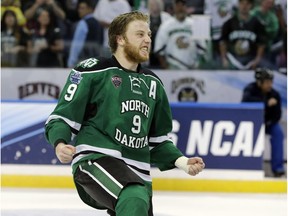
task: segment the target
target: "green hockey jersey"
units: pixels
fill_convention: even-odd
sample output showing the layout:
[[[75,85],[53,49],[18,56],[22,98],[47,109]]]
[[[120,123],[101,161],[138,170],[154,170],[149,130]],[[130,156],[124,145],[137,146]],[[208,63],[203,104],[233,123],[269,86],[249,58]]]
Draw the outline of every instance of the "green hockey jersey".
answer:
[[[172,130],[172,120],[170,106],[162,84],[158,77],[148,69],[142,68],[140,64],[136,72],[127,70],[120,65],[114,56],[112,58],[106,59],[98,59],[92,58],[82,61],[72,70],[62,91],[57,105],[47,120],[45,128],[46,139],[54,146],[60,142],[71,143],[76,146],[76,153],[73,158],[72,163],[74,172],[78,163],[84,160],[91,159],[96,159],[104,155],[109,155],[122,160],[138,175],[145,181],[151,181],[150,172],[150,164],[154,164],[161,170],[166,170],[174,168],[174,163],[177,158],[183,155],[175,146],[167,134]]]

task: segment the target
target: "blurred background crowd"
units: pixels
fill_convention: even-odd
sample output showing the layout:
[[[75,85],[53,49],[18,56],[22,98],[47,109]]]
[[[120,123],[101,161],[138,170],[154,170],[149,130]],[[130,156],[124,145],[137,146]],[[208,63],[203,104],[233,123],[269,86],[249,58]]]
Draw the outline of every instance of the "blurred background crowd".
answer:
[[[277,70],[287,67],[287,0],[281,0],[137,0],[1,0],[1,67],[58,67],[62,68],[73,67],[80,61],[85,58],[111,55],[108,45],[108,27],[110,23],[117,15],[134,10],[139,10],[149,14],[153,40],[150,59],[146,66],[152,69],[209,69],[247,70],[262,66]],[[191,26],[195,24],[192,18],[200,15],[209,17],[209,38],[193,38],[193,33]],[[176,30],[179,34],[174,39],[170,34]]]

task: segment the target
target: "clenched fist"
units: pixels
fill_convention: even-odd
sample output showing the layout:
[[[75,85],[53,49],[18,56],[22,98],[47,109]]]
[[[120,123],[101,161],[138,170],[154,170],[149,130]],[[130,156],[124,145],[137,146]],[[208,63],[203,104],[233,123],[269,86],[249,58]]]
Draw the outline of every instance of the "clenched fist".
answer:
[[[73,157],[73,156],[76,152],[76,148],[73,146],[68,144],[60,143],[56,146],[56,150],[55,148],[57,158],[59,159],[61,163],[70,163],[72,161]]]
[[[189,167],[188,174],[194,176],[198,174],[200,172],[205,168],[205,164],[202,159],[203,158],[197,157],[192,157],[194,158],[189,158],[187,163]]]
[[[198,174],[200,172],[205,168],[205,164],[202,159],[203,158],[197,157],[188,158],[183,156],[181,157],[179,157],[175,162],[175,166],[183,170],[190,175],[194,176]]]

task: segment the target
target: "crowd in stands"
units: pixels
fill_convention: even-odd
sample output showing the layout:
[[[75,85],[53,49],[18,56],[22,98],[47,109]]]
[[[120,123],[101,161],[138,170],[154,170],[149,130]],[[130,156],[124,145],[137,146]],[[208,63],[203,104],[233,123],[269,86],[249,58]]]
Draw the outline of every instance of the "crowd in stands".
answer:
[[[152,35],[152,43],[150,59],[146,66],[155,69],[216,69],[247,70],[259,67],[268,67],[275,70],[287,67],[287,0],[164,0],[20,0],[1,0],[1,67],[73,67],[80,61],[85,58],[111,55],[108,45],[108,27],[110,23],[117,15],[134,10],[139,10],[150,15]],[[195,25],[195,15],[205,15],[210,16],[210,39],[195,37],[195,32],[191,26]]]

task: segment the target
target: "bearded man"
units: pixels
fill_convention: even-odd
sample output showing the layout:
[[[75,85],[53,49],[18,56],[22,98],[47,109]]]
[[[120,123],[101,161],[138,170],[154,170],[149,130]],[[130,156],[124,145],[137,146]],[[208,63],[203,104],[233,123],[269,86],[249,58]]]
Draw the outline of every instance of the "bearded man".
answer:
[[[80,198],[87,204],[97,209],[106,209],[110,215],[125,216],[152,216],[152,180],[150,174],[151,163],[155,165],[162,171],[178,167],[193,176],[201,172],[205,165],[202,159],[198,157],[186,158],[176,147],[168,136],[172,129],[172,120],[170,106],[162,83],[156,75],[151,71],[142,67],[140,63],[148,61],[151,43],[151,31],[149,27],[149,16],[137,11],[128,13],[123,14],[114,19],[109,28],[109,43],[113,56],[109,58],[98,59],[92,58],[82,61],[72,70],[56,107],[46,122],[46,138],[55,148],[58,159],[63,163],[72,163],[74,181]]]

